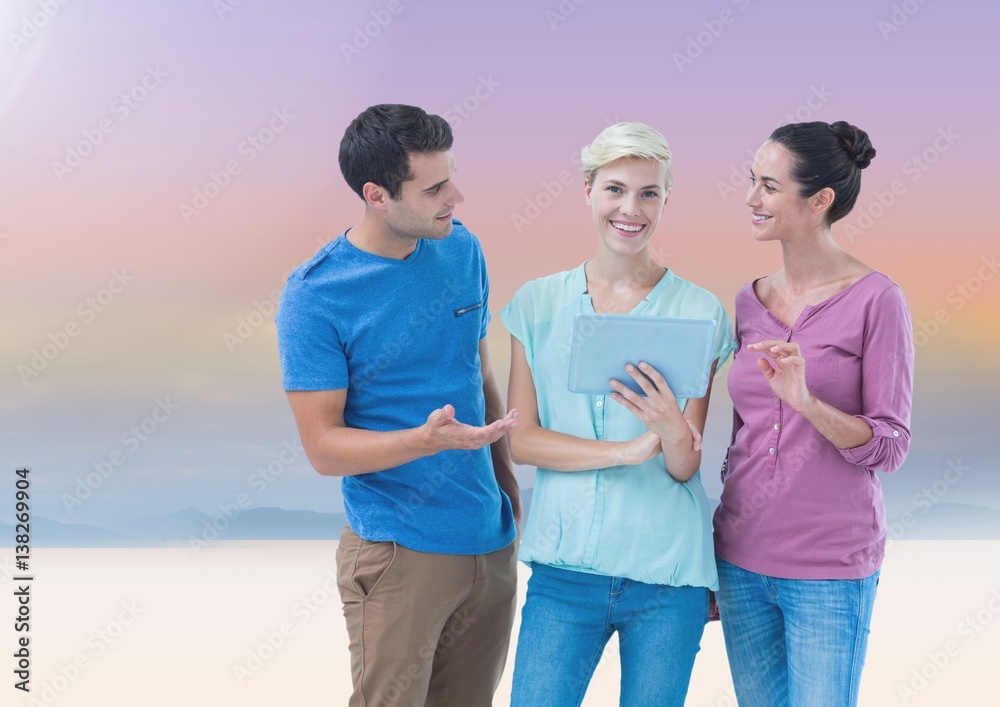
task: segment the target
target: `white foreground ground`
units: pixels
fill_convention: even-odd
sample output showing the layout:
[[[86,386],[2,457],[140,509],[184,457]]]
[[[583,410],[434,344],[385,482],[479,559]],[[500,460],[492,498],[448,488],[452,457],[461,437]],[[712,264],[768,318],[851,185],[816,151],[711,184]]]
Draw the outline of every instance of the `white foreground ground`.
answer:
[[[14,654],[20,634],[14,631],[17,583],[0,572],[0,675],[0,705],[56,705],[61,707],[312,706],[345,704],[350,682],[347,644],[334,577],[335,542],[280,542],[254,547],[230,544],[194,552],[188,549],[34,550],[30,608],[30,696],[14,688]],[[862,706],[997,707],[1000,696],[1000,542],[900,541],[890,548],[882,573],[862,691]],[[735,706],[719,625],[708,625],[686,703],[698,707]],[[616,705],[619,674],[616,644],[613,640],[595,674],[585,705]],[[494,705],[508,706],[513,650]],[[12,571],[12,550],[0,550],[0,566]],[[529,570],[521,565],[520,599],[522,603]]]

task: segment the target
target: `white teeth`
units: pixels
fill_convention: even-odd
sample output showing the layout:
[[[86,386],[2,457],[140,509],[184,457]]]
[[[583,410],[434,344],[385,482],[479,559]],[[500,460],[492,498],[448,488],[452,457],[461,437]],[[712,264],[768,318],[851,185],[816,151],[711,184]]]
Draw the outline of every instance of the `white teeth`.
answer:
[[[640,225],[638,226],[629,226],[616,222],[611,222],[614,227],[623,231],[630,232],[634,233],[639,231],[644,227]]]
[[[771,217],[767,216],[761,216],[754,214],[753,213],[752,217],[754,221],[759,223],[767,220]]]

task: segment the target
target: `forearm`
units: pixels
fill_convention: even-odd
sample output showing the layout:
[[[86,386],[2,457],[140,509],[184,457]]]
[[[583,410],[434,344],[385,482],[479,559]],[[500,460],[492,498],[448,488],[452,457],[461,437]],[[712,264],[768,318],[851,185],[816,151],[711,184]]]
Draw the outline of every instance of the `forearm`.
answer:
[[[305,446],[310,463],[320,474],[334,476],[351,476],[382,471],[394,468],[437,452],[430,445],[421,427],[396,431],[382,432],[337,426],[328,428],[310,445]]]
[[[694,449],[694,437],[690,423],[679,409],[665,415],[660,437],[665,469],[677,481],[682,483],[690,479],[700,469],[701,451]],[[698,419],[698,429],[704,426],[704,416],[707,411],[707,399],[691,403],[692,412]]]
[[[425,423],[416,427],[393,431],[378,431],[353,428],[345,424],[344,413],[347,388],[319,391],[286,391],[309,463],[322,475],[346,476],[385,471],[447,449],[479,449],[495,442],[504,434],[513,422],[513,416],[507,416],[489,425],[474,426],[455,419],[455,409],[450,403],[430,412]]]
[[[508,434],[513,459],[516,463],[529,465],[551,470],[568,472],[593,470],[623,465],[625,462],[622,456],[623,443],[585,439],[546,429],[536,425],[522,423]]]
[[[520,514],[520,488],[513,471],[513,465],[506,436],[491,445],[491,454],[495,477],[499,486],[510,499],[515,517],[519,520]]]
[[[626,365],[626,370],[647,395],[641,396],[617,381],[611,382],[616,392],[612,394],[612,399],[626,407],[658,437],[660,450],[663,455],[665,469],[675,480],[682,483],[690,479],[699,470],[701,458],[700,444],[695,445],[695,435],[699,435],[704,427],[711,390],[711,382],[702,398],[686,401],[683,412],[662,374],[641,361],[638,369],[630,365]],[[717,361],[712,363],[711,376],[715,373]]]
[[[844,412],[810,395],[808,399],[795,410],[810,423],[829,441],[840,450],[851,449],[862,446],[872,439],[873,435],[872,429],[865,421]]]
[[[682,483],[690,479],[699,470],[701,461],[701,451],[693,450],[693,437],[687,423],[682,420],[683,430],[675,437],[667,438],[661,437],[661,443],[663,450],[664,464],[667,471],[675,480]]]

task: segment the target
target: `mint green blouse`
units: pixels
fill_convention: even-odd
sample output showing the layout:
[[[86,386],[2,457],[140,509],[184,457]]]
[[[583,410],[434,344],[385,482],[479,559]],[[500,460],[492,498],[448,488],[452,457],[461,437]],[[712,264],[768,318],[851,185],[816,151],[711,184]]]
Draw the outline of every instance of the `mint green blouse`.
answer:
[[[681,484],[666,472],[662,454],[642,464],[566,473],[538,467],[529,516],[522,535],[519,557],[520,561],[659,584],[717,587],[710,511],[699,473]],[[625,441],[641,435],[647,429],[632,413],[609,397],[571,393],[567,388],[572,321],[577,312],[594,312],[583,267],[534,280],[521,287],[499,317],[524,347],[535,386],[540,424],[545,428],[587,439]],[[714,295],[666,270],[662,278],[629,315],[713,318],[717,323],[715,351],[719,368],[734,350],[730,317]],[[683,410],[686,399],[677,400]]]

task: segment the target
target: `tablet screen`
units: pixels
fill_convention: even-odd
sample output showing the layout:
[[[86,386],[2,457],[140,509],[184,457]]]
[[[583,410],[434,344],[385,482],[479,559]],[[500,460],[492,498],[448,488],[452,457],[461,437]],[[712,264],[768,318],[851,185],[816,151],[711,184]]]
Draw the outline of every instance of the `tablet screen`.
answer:
[[[575,316],[570,351],[570,366],[568,386],[571,392],[604,395],[614,392],[608,381],[616,379],[637,393],[644,395],[643,391],[625,369],[626,364],[638,365],[642,360],[662,374],[676,397],[689,399],[702,397],[706,394],[710,378],[716,323],[713,319],[580,313]]]

